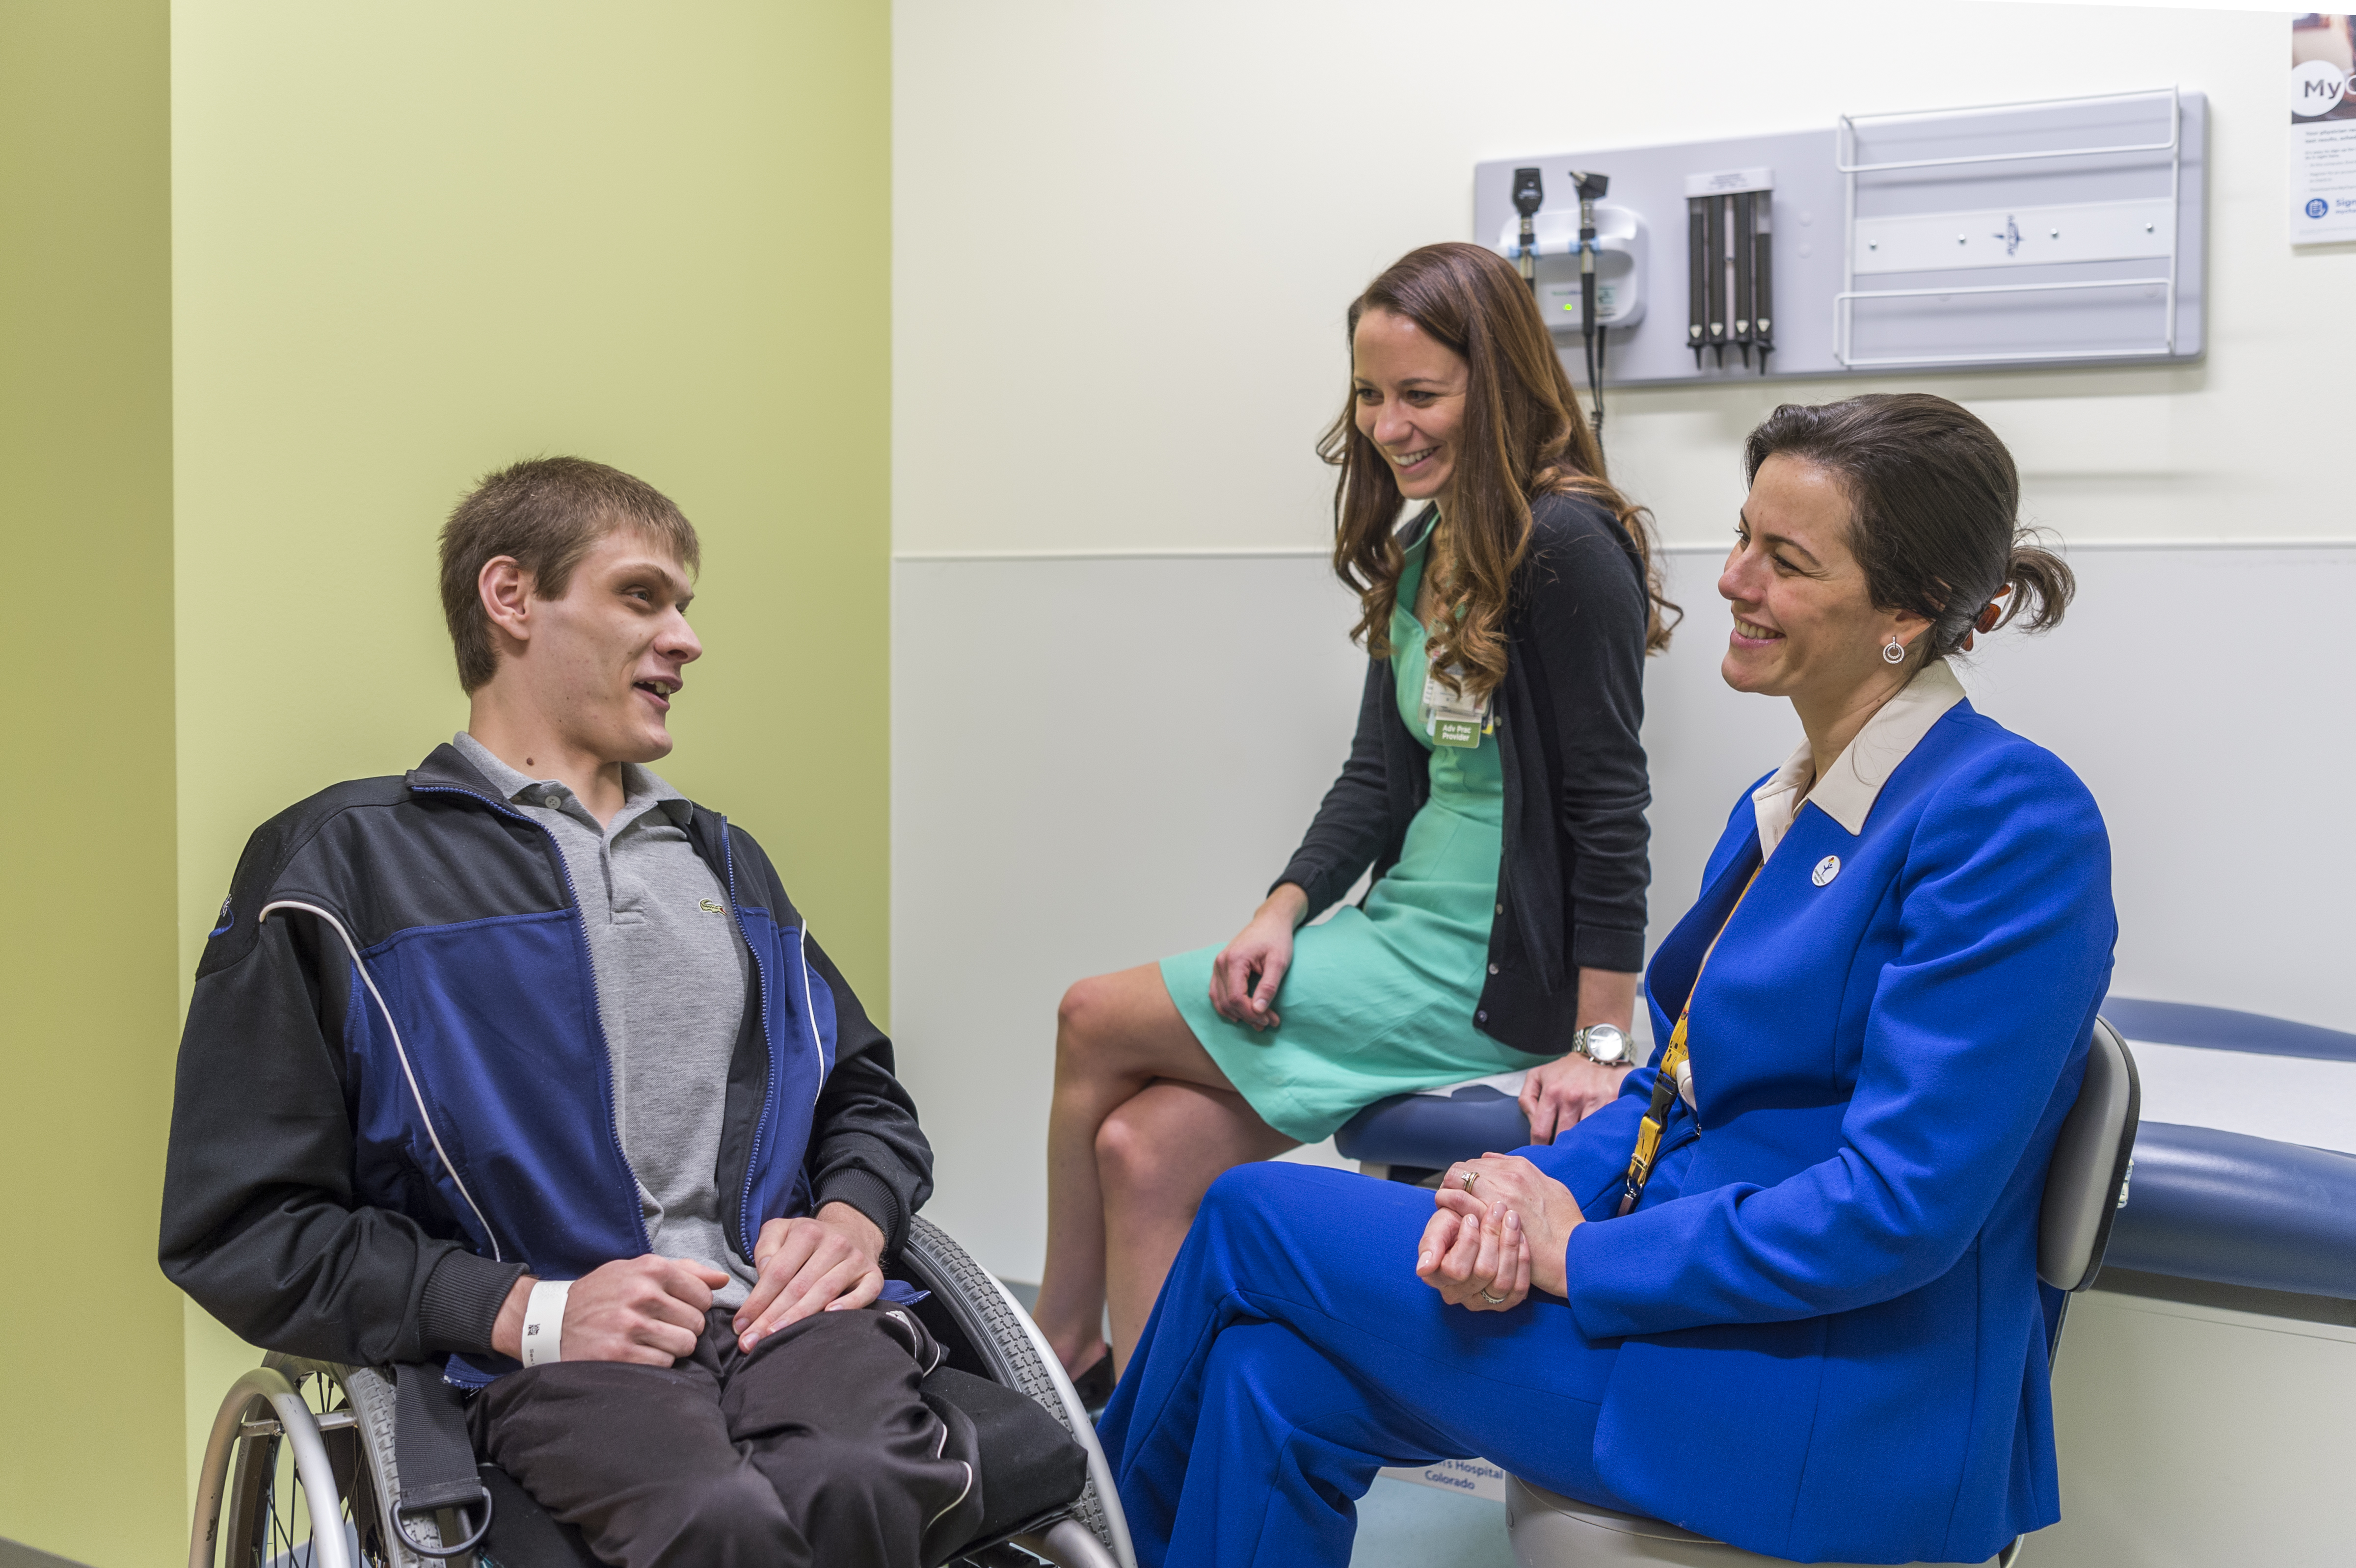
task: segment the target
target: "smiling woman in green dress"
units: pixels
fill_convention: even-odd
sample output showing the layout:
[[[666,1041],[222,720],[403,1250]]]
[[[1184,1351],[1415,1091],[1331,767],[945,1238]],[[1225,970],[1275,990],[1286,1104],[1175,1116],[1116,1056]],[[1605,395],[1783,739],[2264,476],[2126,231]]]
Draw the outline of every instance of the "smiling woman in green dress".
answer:
[[[1645,927],[1647,775],[1640,738],[1643,658],[1668,638],[1645,516],[1615,492],[1536,304],[1513,267],[1479,247],[1451,243],[1419,249],[1385,272],[1350,308],[1350,402],[1319,448],[1338,469],[1334,569],[1358,594],[1370,665],[1353,752],[1296,853],[1249,923],[1229,943],[1076,984],[1062,1001],[1049,1142],[1049,1249],[1036,1318],[1061,1360],[1099,1399],[1139,1334],[1205,1190],[1223,1169],[1324,1138],[1364,1104],[1391,1094],[1527,1068],[1522,1101],[1540,1143],[1617,1093]],[[1363,901],[1304,929],[1369,869],[1374,879]],[[1109,1303],[1112,1345],[1098,1327]]]

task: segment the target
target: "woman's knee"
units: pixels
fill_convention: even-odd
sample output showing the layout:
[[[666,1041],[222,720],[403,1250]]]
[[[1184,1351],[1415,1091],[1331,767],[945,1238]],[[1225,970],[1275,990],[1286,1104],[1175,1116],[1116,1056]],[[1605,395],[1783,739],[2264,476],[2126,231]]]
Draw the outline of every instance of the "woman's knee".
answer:
[[[1121,1009],[1118,976],[1096,976],[1077,981],[1068,987],[1059,1004],[1057,1015],[1057,1068],[1059,1076],[1105,1066],[1108,1048],[1117,1042],[1121,1033]]]
[[[1226,1247],[1253,1252],[1267,1244],[1281,1249],[1333,1228],[1354,1232],[1372,1218],[1365,1200],[1380,1196],[1385,1185],[1348,1172],[1267,1159],[1237,1165],[1218,1175],[1199,1200],[1194,1227]]]
[[[1170,1171],[1177,1155],[1158,1120],[1141,1108],[1136,1096],[1117,1106],[1099,1125],[1095,1137],[1095,1153],[1100,1179],[1108,1189],[1132,1194],[1151,1187]]]
[[[1201,1202],[1204,1213],[1258,1215],[1287,1210],[1299,1201],[1301,1179],[1310,1168],[1276,1161],[1260,1161],[1234,1166],[1214,1179]]]
[[[1155,1105],[1153,1093],[1134,1097],[1115,1109],[1099,1128],[1097,1143],[1098,1175],[1106,1191],[1132,1204],[1154,1203],[1192,1215],[1207,1188],[1235,1169],[1262,1163],[1259,1156],[1202,1125],[1199,1117],[1170,1115],[1168,1104]]]
[[[1059,1090],[1083,1089],[1126,1098],[1159,1076],[1198,1077],[1200,1064],[1186,1060],[1189,1050],[1198,1058],[1201,1052],[1170,1003],[1158,970],[1150,965],[1086,978],[1069,987],[1058,1007],[1056,1080]]]

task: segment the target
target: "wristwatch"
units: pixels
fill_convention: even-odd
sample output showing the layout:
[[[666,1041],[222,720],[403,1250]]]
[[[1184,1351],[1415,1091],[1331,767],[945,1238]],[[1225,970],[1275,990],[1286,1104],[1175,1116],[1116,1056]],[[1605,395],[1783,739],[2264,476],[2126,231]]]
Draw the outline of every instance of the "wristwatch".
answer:
[[[1600,1065],[1612,1067],[1630,1065],[1632,1061],[1630,1044],[1623,1031],[1610,1024],[1597,1024],[1580,1029],[1572,1038],[1570,1051]]]

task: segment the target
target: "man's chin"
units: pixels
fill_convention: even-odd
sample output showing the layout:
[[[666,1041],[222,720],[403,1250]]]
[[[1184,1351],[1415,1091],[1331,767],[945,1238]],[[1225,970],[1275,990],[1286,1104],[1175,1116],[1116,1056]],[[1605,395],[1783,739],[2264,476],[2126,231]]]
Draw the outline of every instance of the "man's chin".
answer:
[[[612,763],[644,765],[664,759],[674,749],[675,741],[665,725],[639,729],[626,737],[619,737],[610,742],[604,760]]]

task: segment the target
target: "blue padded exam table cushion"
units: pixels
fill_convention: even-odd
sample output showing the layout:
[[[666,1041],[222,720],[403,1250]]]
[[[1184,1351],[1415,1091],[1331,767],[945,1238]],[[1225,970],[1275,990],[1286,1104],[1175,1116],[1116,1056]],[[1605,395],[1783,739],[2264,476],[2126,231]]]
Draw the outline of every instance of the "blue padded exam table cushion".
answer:
[[[2103,1016],[2129,1041],[2138,1040],[2280,1056],[2356,1061],[2356,1033],[2232,1009],[2198,1005],[2109,997],[2102,1008]]]
[[[2128,1201],[2116,1214],[2104,1266],[2279,1291],[2356,1300],[2356,1157],[2214,1129],[2162,1123],[2144,1123],[2136,1139]]]
[[[2105,1266],[2255,1288],[2356,1300],[2356,1156],[2205,1127],[2146,1121],[2138,1132],[2127,1202],[2115,1218]],[[1344,1157],[1369,1163],[1438,1170],[1457,1159],[1526,1146],[1529,1129],[1515,1099],[1487,1084],[1467,1084],[1447,1096],[1404,1094],[1367,1106],[1336,1133],[1336,1146]],[[2111,998],[2103,1013],[2128,1039],[2290,1056],[2356,1061],[2356,1035],[2228,1009]]]
[[[1488,1084],[1473,1083],[1459,1086],[1448,1097],[1414,1093],[1394,1096],[1364,1108],[1334,1134],[1337,1150],[1346,1158],[1366,1163],[1438,1169],[1461,1159],[1528,1146],[1530,1126],[1516,1100]]]

